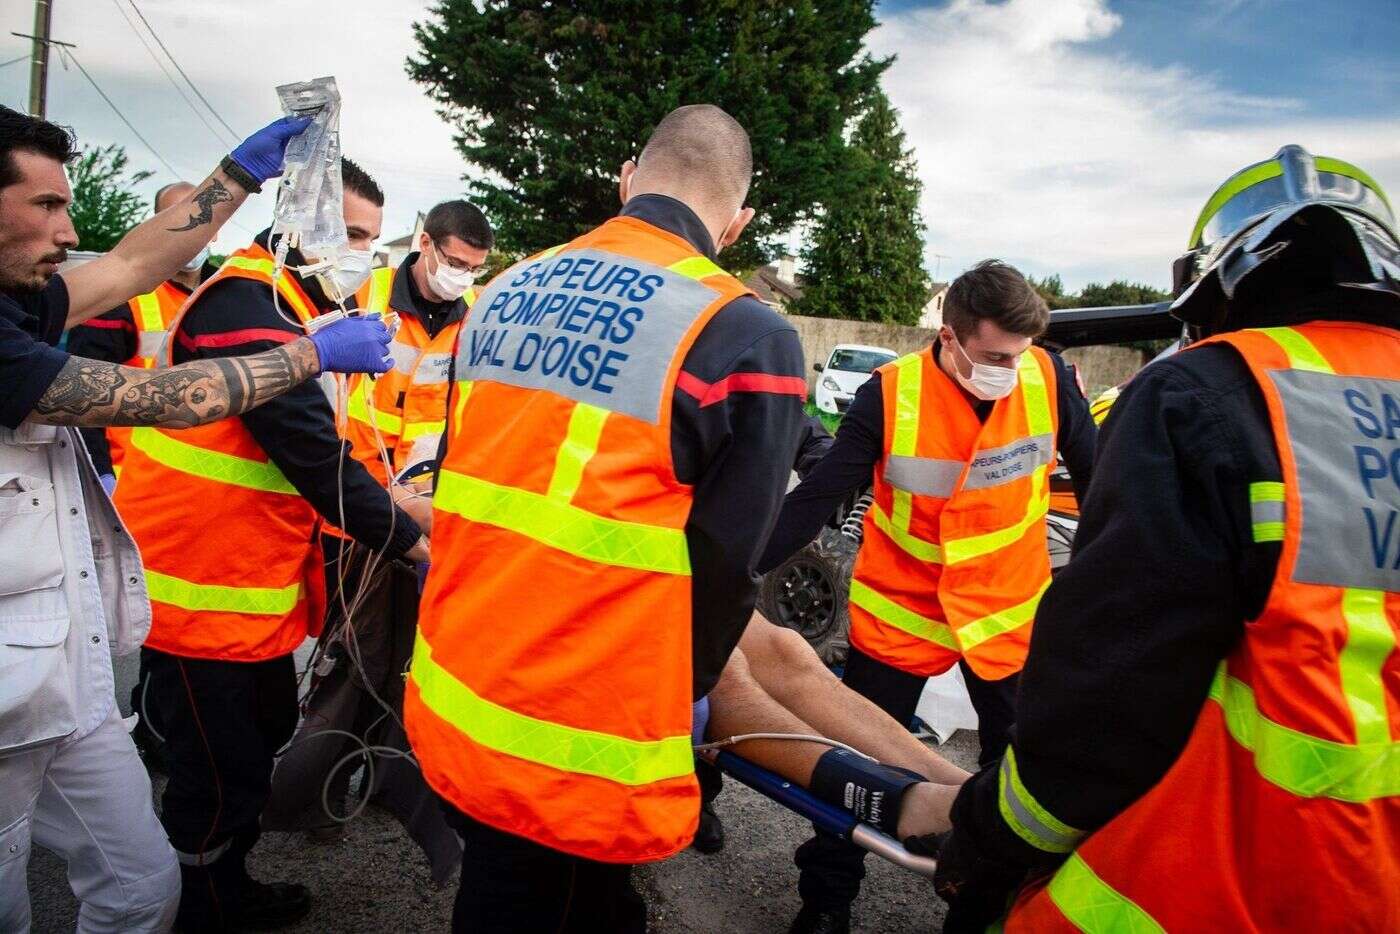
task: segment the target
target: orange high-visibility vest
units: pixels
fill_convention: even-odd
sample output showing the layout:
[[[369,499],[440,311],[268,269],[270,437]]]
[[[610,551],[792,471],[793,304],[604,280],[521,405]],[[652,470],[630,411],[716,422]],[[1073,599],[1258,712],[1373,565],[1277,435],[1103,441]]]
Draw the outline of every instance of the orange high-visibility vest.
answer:
[[[390,346],[394,361],[394,368],[372,380],[360,374],[351,378],[344,435],[352,443],[352,454],[382,483],[388,483],[380,449],[381,440],[396,475],[406,467],[415,443],[425,436],[440,436],[444,431],[449,384],[448,371],[462,321],[451,321],[431,337],[414,312],[390,307],[396,268],[378,268],[357,295],[358,306],[372,312],[398,312],[399,327]],[[468,306],[475,300],[475,290],[469,290],[462,298]]]
[[[876,467],[873,488],[874,501],[864,520],[864,536],[850,585],[851,643],[864,653],[904,671],[924,676],[943,672],[964,656],[976,675],[992,681],[1018,672],[1024,663],[1036,607],[1051,578],[1045,524],[1049,501],[1049,474],[1055,466],[1058,417],[1055,367],[1046,352],[1032,346],[1020,359],[1018,389],[996,403],[985,423],[938,365],[930,347],[879,368],[884,406],[884,454]]]
[[[1202,343],[1228,343],[1243,356],[1265,397],[1284,479],[1249,484],[1254,541],[1282,541],[1277,573],[1263,612],[1246,626],[1243,641],[1221,664],[1186,745],[1163,779],[1136,802],[1087,838],[1040,806],[1020,779],[1010,752],[1002,764],[1001,812],[1011,829],[1034,847],[1070,857],[1052,877],[1023,893],[1007,922],[1007,931],[1397,931],[1400,920],[1400,542],[1400,334],[1391,329],[1352,323],[1316,323],[1237,332]]]
[[[181,431],[144,426],[133,430],[116,501],[142,553],[153,618],[146,646],[180,656],[255,662],[287,654],[320,627],[324,611],[324,576],[321,553],[314,534],[318,517],[236,416]],[[246,278],[272,287],[273,258],[256,243],[237,252],[191,296],[170,329],[164,364],[173,363],[173,343],[183,318],[213,284],[227,278]],[[276,280],[282,309],[305,324],[320,312],[289,273]]]
[[[633,218],[616,218],[574,241],[510,268],[483,290],[459,336],[446,454],[434,494],[433,560],[423,599],[405,706],[407,730],[426,780],[453,805],[479,821],[561,851],[596,860],[629,863],[664,858],[687,846],[697,826],[699,801],[691,747],[691,579],[686,527],[693,489],[677,480],[671,454],[672,399],[682,360],[713,314],[749,290],[682,239]]]
[[[137,349],[122,365],[153,369],[157,364],[157,357],[170,326],[190,293],[167,280],[151,292],[129,299],[128,306],[136,328]],[[112,426],[105,430],[115,475],[120,476],[125,452],[131,431],[129,427]]]

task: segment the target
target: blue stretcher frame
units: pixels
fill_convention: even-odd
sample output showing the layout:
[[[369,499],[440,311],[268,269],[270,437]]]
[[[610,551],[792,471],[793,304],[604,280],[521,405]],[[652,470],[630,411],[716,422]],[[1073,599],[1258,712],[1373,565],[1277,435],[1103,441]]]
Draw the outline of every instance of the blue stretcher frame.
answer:
[[[821,830],[848,841],[907,870],[931,879],[938,865],[934,859],[910,853],[900,842],[836,807],[815,797],[805,789],[728,750],[719,750],[714,761],[720,769],[742,783],[808,820]]]

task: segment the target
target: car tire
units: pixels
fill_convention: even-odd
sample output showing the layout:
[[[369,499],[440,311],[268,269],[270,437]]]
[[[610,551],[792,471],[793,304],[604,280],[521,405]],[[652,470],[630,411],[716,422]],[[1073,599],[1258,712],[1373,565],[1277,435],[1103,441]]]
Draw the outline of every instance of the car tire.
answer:
[[[791,628],[800,633],[829,667],[844,664],[848,653],[850,620],[848,600],[851,575],[858,546],[837,529],[827,528],[816,539],[763,577],[758,598],[758,610],[771,622]]]

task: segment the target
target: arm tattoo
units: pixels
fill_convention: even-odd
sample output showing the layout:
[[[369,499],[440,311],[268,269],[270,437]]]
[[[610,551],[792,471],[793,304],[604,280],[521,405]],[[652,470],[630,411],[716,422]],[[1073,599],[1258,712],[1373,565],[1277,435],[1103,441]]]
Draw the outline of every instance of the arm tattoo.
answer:
[[[197,213],[192,213],[186,224],[180,227],[167,229],[171,232],[184,232],[209,223],[213,220],[214,206],[219,203],[233,201],[233,196],[217,179],[213,179],[206,188],[197,193],[194,199],[196,205],[199,209]]]
[[[317,373],[319,359],[311,340],[304,338],[253,356],[194,361],[163,369],[145,370],[77,357],[70,358],[36,405],[30,418],[39,423],[80,426],[139,425],[181,428],[194,426],[244,412],[294,387]]]

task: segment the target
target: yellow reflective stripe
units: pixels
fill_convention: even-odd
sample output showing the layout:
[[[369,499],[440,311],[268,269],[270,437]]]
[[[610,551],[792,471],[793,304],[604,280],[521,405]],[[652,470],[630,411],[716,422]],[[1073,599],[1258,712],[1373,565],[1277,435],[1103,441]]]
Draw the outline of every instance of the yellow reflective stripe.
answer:
[[[1357,744],[1387,744],[1391,739],[1387,710],[1387,696],[1381,673],[1382,666],[1396,646],[1396,638],[1385,612],[1385,591],[1349,588],[1343,591],[1342,610],[1348,629],[1347,641],[1339,656],[1341,686],[1353,715]]]
[[[370,284],[370,290],[367,300],[366,310],[372,312],[387,313],[395,269],[391,267],[381,267],[371,271]]]
[[[896,527],[890,517],[886,515],[879,503],[872,503],[870,511],[872,522],[898,546],[913,557],[926,562],[943,563],[943,549],[936,543],[928,542],[914,536],[906,530]],[[896,495],[903,491],[895,490]]]
[[[718,275],[729,275],[726,271],[704,256],[698,255],[675,262],[666,268],[671,271],[683,276],[697,280]]]
[[[1049,853],[1070,853],[1086,833],[1060,821],[1041,805],[1026,788],[1020,777],[1013,747],[1007,747],[999,772],[999,810],[1008,827],[1031,846]]]
[[[476,301],[477,293],[474,287],[469,287],[462,297],[462,299],[465,305],[470,306]]]
[[[1004,610],[977,619],[955,630],[956,639],[964,652],[979,644],[995,637],[1022,627],[1030,623],[1034,618],[1037,607],[1050,582],[1048,577],[1034,595],[1026,601]]]
[[[1077,853],[1072,855],[1057,871],[1048,885],[1048,895],[1070,922],[1087,934],[1163,934],[1164,928],[1139,906],[1106,884]]]
[[[1121,392],[1118,387],[1112,387],[1098,396],[1090,406],[1090,413],[1093,420],[1096,424],[1102,424]]]
[[[1374,191],[1388,207],[1391,207],[1388,197],[1378,182],[1366,172],[1353,164],[1335,158],[1320,156],[1314,158],[1314,165],[1318,172],[1327,172],[1344,176],[1360,182]]]
[[[373,381],[361,375],[347,402],[347,416],[366,425],[379,428],[380,432],[397,436],[403,432],[402,419],[396,415],[371,406],[369,398]]]
[[[691,737],[687,734],[649,741],[635,740],[595,731],[562,725],[514,711],[481,697],[433,658],[430,644],[420,633],[416,640],[410,675],[425,706],[475,743],[499,753],[570,773],[595,776],[625,785],[638,786],[689,775],[694,769]]]
[[[1317,797],[1362,803],[1378,798],[1400,796],[1400,742],[1384,742],[1361,745],[1341,743],[1308,735],[1272,721],[1259,712],[1253,690],[1241,680],[1228,675],[1222,662],[1211,687],[1209,698],[1222,706],[1229,734],[1241,745],[1253,753],[1255,766],[1262,778],[1297,796],[1311,798]]]
[[[1021,539],[1033,525],[1044,517],[1048,511],[1048,499],[1045,495],[1045,479],[1048,472],[1048,465],[1043,465],[1035,470],[1031,477],[1031,491],[1028,499],[1026,512],[1022,519],[1009,527],[978,535],[945,541],[942,545],[946,563],[950,565],[977,558],[1013,544]]]
[[[919,425],[922,379],[922,358],[916,353],[895,360],[896,381],[895,418],[892,432],[891,455],[911,457],[916,454]],[[893,487],[891,524],[913,542],[919,541],[907,535],[912,519],[912,495],[909,491]]]
[[[531,259],[537,261],[551,258],[569,244],[565,243],[548,248],[535,255]]]
[[[1199,245],[1204,228],[1222,205],[1245,189],[1266,180],[1281,176],[1284,172],[1278,160],[1272,160],[1239,172],[1225,181],[1212,195],[1202,209],[1193,228],[1187,249],[1196,249]]]
[[[453,416],[454,426],[454,432],[460,434],[462,427],[462,420],[464,409],[473,387],[473,381],[467,380],[461,380],[456,385],[456,399]]]
[[[147,569],[145,573],[148,594],[151,600],[176,606],[187,610],[281,616],[292,612],[302,595],[302,586],[299,582],[280,588],[238,587],[199,584]]]
[[[946,623],[924,617],[899,605],[859,580],[853,579],[850,586],[849,602],[869,612],[880,621],[926,641],[930,641],[956,651],[957,644],[951,629]]]
[[[1022,354],[1018,365],[1020,386],[1027,417],[1030,436],[1053,435],[1052,415],[1045,376],[1034,354],[1030,350]]]
[[[434,434],[441,434],[445,429],[445,420],[437,420],[435,421],[411,422],[402,430],[401,440],[405,442],[411,442],[422,436]]]
[[[261,273],[271,278],[275,268],[273,260],[241,256],[229,256],[221,268],[236,268]]]
[[[1335,370],[1311,342],[1298,330],[1288,327],[1272,327],[1251,329],[1272,339],[1286,354],[1291,368],[1305,371],[1334,374]]]
[[[1285,490],[1283,482],[1271,481],[1251,482],[1249,489],[1253,542],[1282,541],[1285,533],[1283,505],[1285,501]]]
[[[137,427],[132,430],[130,441],[133,448],[141,451],[157,463],[174,470],[225,484],[272,493],[299,495],[275,463],[256,461],[206,449],[178,440],[152,427]]]
[[[158,296],[153,292],[141,295],[136,298],[138,309],[139,319],[138,324],[141,331],[152,332],[164,332],[166,328],[161,312]]]
[[[550,547],[597,563],[679,575],[690,575],[689,553],[684,531],[601,517],[570,504],[536,493],[504,486],[443,469],[434,497],[434,506],[472,521],[507,529]]]
[[[597,450],[600,436],[609,412],[599,407],[584,403],[576,403],[572,411],[566,435],[557,452],[555,466],[546,496],[553,499],[568,503],[577,491],[584,469]]]

